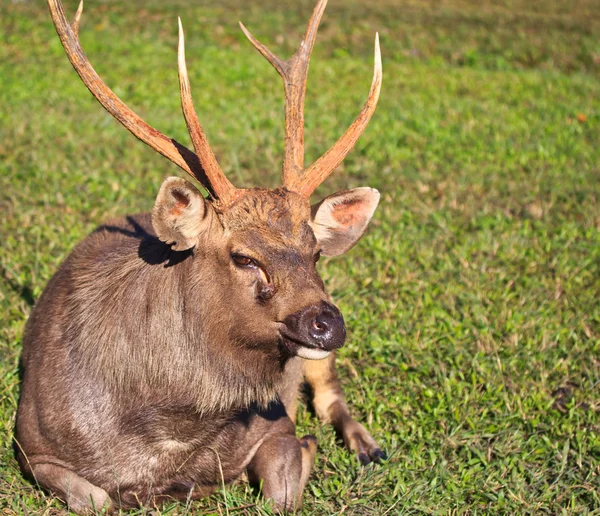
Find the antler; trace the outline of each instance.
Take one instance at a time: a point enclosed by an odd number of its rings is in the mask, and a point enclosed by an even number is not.
[[[80,3],[72,25],[67,20],[60,0],[47,0],[51,16],[59,37],[70,61],[83,82],[89,90],[105,109],[136,137],[170,160],[196,179],[208,190],[212,197],[226,202],[235,195],[236,190],[224,175],[213,154],[193,108],[189,83],[185,64],[183,34],[180,23],[179,48],[179,68],[182,108],[197,155],[176,141],[164,135],[146,123],[119,99],[97,74],[84,53],[79,41],[78,34],[79,22],[84,2]]]
[[[283,78],[286,101],[285,114],[286,124],[285,151],[282,175],[283,185],[308,199],[312,193],[341,162],[353,147],[367,125],[376,107],[380,92],[382,79],[382,68],[378,34],[375,39],[375,55],[374,76],[367,101],[357,118],[335,144],[305,171],[304,166],[304,101],[310,57],[322,15],[327,4],[327,0],[320,0],[313,12],[303,39],[296,53],[288,61],[282,61],[252,35],[240,21],[240,27],[255,48],[270,62]]]
[[[303,173],[304,155],[304,103],[306,84],[310,58],[317,32],[318,26],[328,0],[321,0],[314,9],[305,34],[298,50],[289,60],[283,61],[277,57],[265,46],[258,41],[245,27],[240,21],[240,27],[246,36],[260,53],[264,56],[279,73],[284,81],[285,97],[285,121],[286,125],[285,150],[282,177],[285,186],[296,179]]]

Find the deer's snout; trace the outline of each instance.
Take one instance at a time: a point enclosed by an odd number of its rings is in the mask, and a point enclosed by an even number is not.
[[[289,316],[283,321],[285,325],[286,329],[283,336],[290,339],[303,346],[320,349],[324,351],[331,351],[340,347],[344,344],[346,335],[345,323],[343,317],[338,308],[331,304],[326,302],[322,302],[318,305],[312,305],[304,308]]]

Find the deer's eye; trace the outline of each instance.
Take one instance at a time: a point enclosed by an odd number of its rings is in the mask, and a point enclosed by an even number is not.
[[[255,260],[247,256],[239,254],[233,253],[231,256],[235,264],[241,267],[246,267],[257,268],[258,264]]]

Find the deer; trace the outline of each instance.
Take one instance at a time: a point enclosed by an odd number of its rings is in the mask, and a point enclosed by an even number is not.
[[[283,78],[285,97],[285,143],[281,186],[274,188],[236,188],[221,170],[195,112],[186,64],[182,24],[179,18],[178,72],[182,110],[195,153],[147,124],[118,98],[95,72],[78,41],[83,2],[69,23],[60,0],[47,0],[53,23],[71,64],[96,100],[132,134],[185,171],[209,193],[205,198],[194,184],[179,177],[167,177],[161,185],[152,212],[106,221],[75,247],[50,280],[31,313],[23,335],[22,380],[15,435],[17,459],[25,475],[79,514],[137,508],[172,500],[186,501],[201,498],[245,475],[251,482],[261,485],[263,497],[279,511],[298,510],[315,461],[317,442],[312,434],[297,438],[295,426],[300,388],[305,381],[311,388],[314,411],[323,424],[331,424],[362,464],[386,459],[385,453],[365,427],[351,416],[336,372],[335,355],[347,338],[343,316],[326,290],[316,265],[320,255],[337,256],[349,250],[363,236],[378,204],[380,193],[369,186],[340,191],[311,206],[310,196],[344,159],[368,124],[378,102],[382,79],[381,52],[376,34],[374,74],[368,98],[358,116],[336,143],[310,166],[304,167],[304,101],[310,57],[327,0],[318,0],[298,51],[286,61],[276,56],[239,23],[247,38]]]

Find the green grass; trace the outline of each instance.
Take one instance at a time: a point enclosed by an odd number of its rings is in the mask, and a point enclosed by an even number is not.
[[[331,0],[315,47],[307,95],[307,162],[312,161],[331,145],[356,115],[371,83],[373,32],[380,31],[384,62],[384,82],[379,109],[355,150],[318,192],[321,196],[340,188],[370,185],[382,191],[382,201],[367,236],[345,258],[322,261],[321,272],[345,315],[350,337],[340,354],[339,368],[351,409],[388,451],[390,461],[364,469],[304,407],[299,416],[299,433],[314,432],[319,439],[319,456],[306,494],[303,514],[586,514],[600,511],[600,28],[600,5],[592,0],[506,0],[489,4],[466,0],[381,0],[370,6],[354,1]],[[91,97],[68,63],[42,2],[23,1],[0,4],[0,437],[0,514],[60,514],[61,505],[21,479],[11,448],[19,385],[17,368],[24,323],[43,287],[73,246],[105,218],[150,209],[162,178],[180,171],[126,133]],[[189,142],[179,106],[176,66],[176,15],[183,16],[189,69],[197,111],[224,170],[236,185],[276,185],[283,152],[283,97],[278,75],[245,41],[237,26],[238,18],[280,54],[287,55],[299,41],[312,7],[312,1],[87,1],[80,38],[97,70],[122,98],[151,124],[181,142]],[[165,506],[163,514],[269,514],[268,508],[242,483],[197,504]],[[66,2],[67,13],[75,12],[75,2]]]

